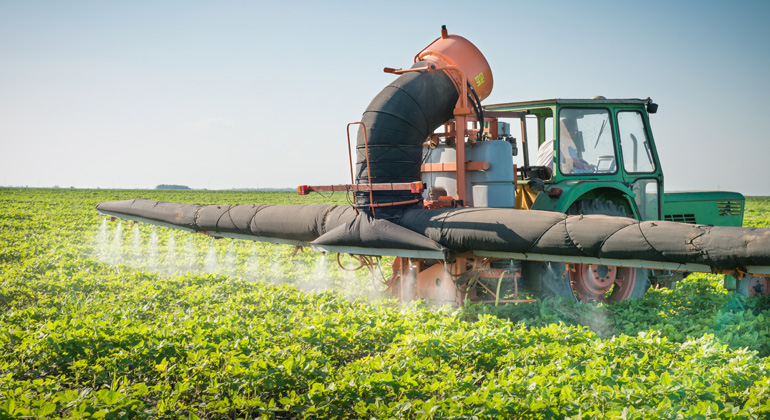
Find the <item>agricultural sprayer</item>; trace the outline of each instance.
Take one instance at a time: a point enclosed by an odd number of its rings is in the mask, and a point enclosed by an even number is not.
[[[664,192],[663,175],[649,123],[658,106],[649,99],[557,99],[482,105],[493,89],[493,77],[485,57],[471,42],[442,28],[441,36],[417,54],[410,69],[385,68],[397,78],[372,100],[360,121],[347,125],[358,129],[354,154],[348,137],[351,183],[336,185],[302,185],[297,193],[340,192],[354,195],[354,205],[188,205],[135,199],[98,204],[98,211],[109,216],[222,237],[278,243],[355,256],[364,268],[383,256],[395,257],[387,290],[404,300],[423,299],[441,302],[523,302],[536,296],[557,295],[580,300],[622,300],[642,296],[652,283],[670,285],[689,272],[723,273],[726,286],[747,295],[770,293],[770,229],[742,227],[744,196],[730,192]],[[537,141],[538,157],[529,157],[527,144]]]

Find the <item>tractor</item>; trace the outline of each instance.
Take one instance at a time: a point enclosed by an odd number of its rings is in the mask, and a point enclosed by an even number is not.
[[[659,106],[650,99],[556,99],[481,105],[492,91],[493,77],[488,62],[474,44],[442,27],[440,36],[417,54],[411,68],[384,68],[397,78],[376,95],[359,120],[348,124],[350,183],[335,185],[302,185],[296,189],[301,196],[316,192],[342,192],[351,195],[352,206],[316,205],[280,205],[200,206],[139,200],[100,203],[96,209],[105,215],[223,237],[288,244],[331,253],[352,255],[370,269],[382,257],[392,257],[393,276],[386,280],[388,292],[403,300],[421,299],[449,304],[529,302],[538,297],[555,295],[580,301],[618,301],[641,297],[651,285],[673,287],[687,272],[725,273],[725,286],[747,295],[770,293],[770,229],[741,227],[745,198],[734,192],[664,192],[664,179],[649,120]],[[355,152],[351,144],[350,127],[357,129]],[[538,155],[529,156],[530,143]]]

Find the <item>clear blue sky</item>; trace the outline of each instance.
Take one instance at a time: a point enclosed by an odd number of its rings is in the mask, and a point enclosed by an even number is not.
[[[730,189],[749,195],[770,195],[770,79],[770,1],[665,1],[433,2],[399,1],[379,2],[143,1],[4,1],[0,2],[0,185],[124,188],[151,188],[160,183],[188,185],[195,188],[292,187],[301,184],[343,183],[349,181],[345,124],[358,119],[372,98],[394,78],[381,68],[410,66],[414,54],[437,37],[441,25],[475,43],[487,57],[494,74],[495,89],[485,103],[551,98],[620,97],[652,97],[661,107],[651,122],[669,189]]]

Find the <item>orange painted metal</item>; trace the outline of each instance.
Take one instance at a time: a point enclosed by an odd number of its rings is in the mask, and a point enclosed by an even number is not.
[[[359,265],[355,267],[347,267],[341,262],[340,257],[341,259],[341,254],[337,252],[336,260],[338,265],[342,270],[347,271],[356,271],[364,267],[366,263],[366,261],[362,255],[354,256],[352,257],[358,261]]]
[[[415,62],[425,62],[427,66],[408,69],[384,68],[385,72],[397,75],[417,71],[442,71],[449,76],[459,95],[453,110],[453,119],[445,123],[445,132],[431,135],[429,141],[433,147],[437,146],[440,138],[446,138],[446,145],[456,147],[456,161],[452,163],[437,163],[421,165],[422,172],[434,172],[443,171],[456,173],[457,192],[455,197],[443,197],[422,203],[427,208],[439,208],[463,206],[467,204],[466,171],[481,171],[490,169],[490,162],[466,162],[465,144],[490,138],[498,138],[497,118],[486,118],[473,128],[468,127],[468,122],[477,121],[473,101],[469,97],[469,86],[482,101],[492,92],[493,79],[490,67],[483,55],[471,42],[462,37],[450,34],[442,27],[441,36],[418,53],[414,58]],[[452,262],[418,259],[396,258],[393,264],[393,276],[387,281],[388,291],[404,300],[425,299],[462,305],[465,299],[478,302],[485,297],[491,296],[500,303],[528,301],[518,299],[518,282],[521,272],[490,268],[491,258],[476,258],[470,253],[456,255]],[[364,139],[368,184],[355,184],[349,128],[356,122],[348,124],[348,144],[351,179],[351,185],[303,186],[297,188],[301,194],[316,191],[349,191],[362,192],[369,191],[371,208],[418,203],[422,198],[392,203],[374,203],[372,191],[409,190],[414,193],[423,193],[424,187],[423,183],[372,184],[366,130]],[[479,280],[479,276],[490,283],[490,275],[499,280],[514,281],[515,290],[512,300],[509,291],[503,300]],[[484,121],[489,122],[489,130],[484,127]]]
[[[439,261],[432,261],[421,259],[410,259],[402,257],[396,257],[392,265],[393,271],[393,277],[388,280],[388,291],[403,301],[410,301],[416,299],[426,299],[434,302],[449,303],[456,305],[462,305],[461,297],[454,283],[452,272],[452,264],[446,265]],[[466,264],[463,258],[462,265]]]
[[[492,258],[477,258],[464,254],[459,256],[452,262],[396,257],[393,266],[393,276],[387,282],[389,292],[403,300],[424,299],[435,302],[463,305],[466,300],[475,303],[532,303],[534,299],[523,299],[519,297],[519,283],[521,279],[521,272],[500,268],[491,268],[490,263],[498,259]],[[484,279],[488,282],[500,281],[513,282],[513,294],[501,295],[478,279]]]
[[[499,139],[499,129],[498,125],[499,119],[498,117],[487,117],[486,114],[489,111],[485,111],[484,124],[480,124],[480,126],[476,129],[468,130],[471,131],[477,132],[479,137],[481,137],[482,133],[486,133],[488,139],[496,140]],[[478,118],[473,114],[468,116],[468,120],[471,122],[478,122]],[[515,114],[517,117],[521,114],[517,113]]]
[[[461,300],[457,289],[451,276],[445,269],[444,264],[436,263],[425,268],[425,264],[421,264],[421,269],[417,272],[415,298],[420,299],[426,299],[436,302],[440,302],[456,304]]]
[[[382,70],[387,73],[399,75],[406,73],[412,72],[427,71],[435,70],[438,68],[433,64],[430,63],[428,67],[423,67],[404,69],[398,69],[386,67]]]
[[[465,206],[467,202],[466,197],[466,169],[465,164],[466,160],[465,156],[464,135],[457,137],[456,148],[456,162],[463,164],[456,164],[456,189],[457,199],[460,203],[460,206]],[[458,133],[464,131],[467,126],[467,121],[465,116],[455,114],[455,128]]]
[[[570,282],[581,301],[620,301],[628,299],[631,295],[633,291],[633,286],[637,280],[637,271],[635,268],[611,266],[605,266],[594,264],[568,264],[569,270]],[[604,296],[612,287],[612,291],[609,297]]]
[[[447,70],[458,69],[463,73],[468,76],[478,96],[482,100],[488,97],[492,90],[493,80],[491,69],[486,59],[479,49],[469,41],[461,36],[448,34],[445,29],[442,29],[442,35],[416,55],[414,61],[426,61],[436,63],[438,67],[443,64],[447,66]],[[465,86],[465,81],[452,71],[446,71],[453,79],[456,85]]]
[[[477,47],[466,39],[457,35],[451,35],[447,32],[446,27],[442,27],[441,36],[414,56],[414,63],[422,61],[428,63],[427,67],[404,69],[384,68],[385,73],[400,74],[417,71],[444,71],[450,78],[459,94],[458,100],[453,111],[454,119],[450,124],[454,125],[454,130],[448,129],[444,136],[449,136],[450,131],[454,133],[456,148],[456,162],[463,162],[455,167],[457,186],[456,199],[462,207],[467,203],[465,152],[464,147],[466,135],[471,143],[475,142],[483,131],[483,126],[476,130],[468,129],[468,121],[473,112],[468,99],[468,85],[472,85],[480,101],[487,98],[492,91],[493,79],[490,67],[486,59]]]
[[[421,199],[412,199],[414,200],[409,200],[396,202],[376,203],[372,203],[368,206],[373,208],[376,207],[387,207],[401,205],[412,204],[417,203],[421,201]]]
[[[457,66],[447,64],[443,62],[435,64],[431,64],[426,67],[413,68],[407,69],[396,69],[387,67],[383,69],[384,72],[399,75],[410,72],[429,71],[442,70],[449,76],[460,96],[456,107],[454,111],[454,115],[468,115],[472,113],[472,109],[467,104],[468,91],[467,90],[467,78],[462,68]]]
[[[457,208],[457,201],[452,197],[443,196],[438,198],[438,200],[423,200],[423,207],[427,209],[448,208]]]
[[[447,162],[445,163],[434,163],[424,164],[420,167],[422,172],[443,172],[456,171],[457,166],[457,162]],[[490,166],[489,162],[483,161],[475,161],[473,162],[466,162],[465,167],[466,171],[481,171],[488,170]]]
[[[420,181],[409,183],[390,183],[368,184],[343,184],[331,185],[313,186],[305,185],[297,187],[299,195],[306,195],[312,192],[360,192],[383,191],[410,191],[416,193],[422,193],[424,190],[424,184]]]
[[[304,252],[304,248],[301,246],[295,246],[295,248],[290,258],[294,258],[300,252]]]

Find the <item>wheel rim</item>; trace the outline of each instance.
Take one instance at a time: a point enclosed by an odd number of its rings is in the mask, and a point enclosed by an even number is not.
[[[581,301],[620,301],[630,298],[637,280],[636,269],[626,267],[606,266],[594,264],[576,264],[574,268],[570,270],[570,280],[573,289]],[[607,295],[611,290],[611,294]]]
[[[748,289],[748,296],[753,296],[770,294],[770,279],[766,277],[753,277],[749,280]]]

